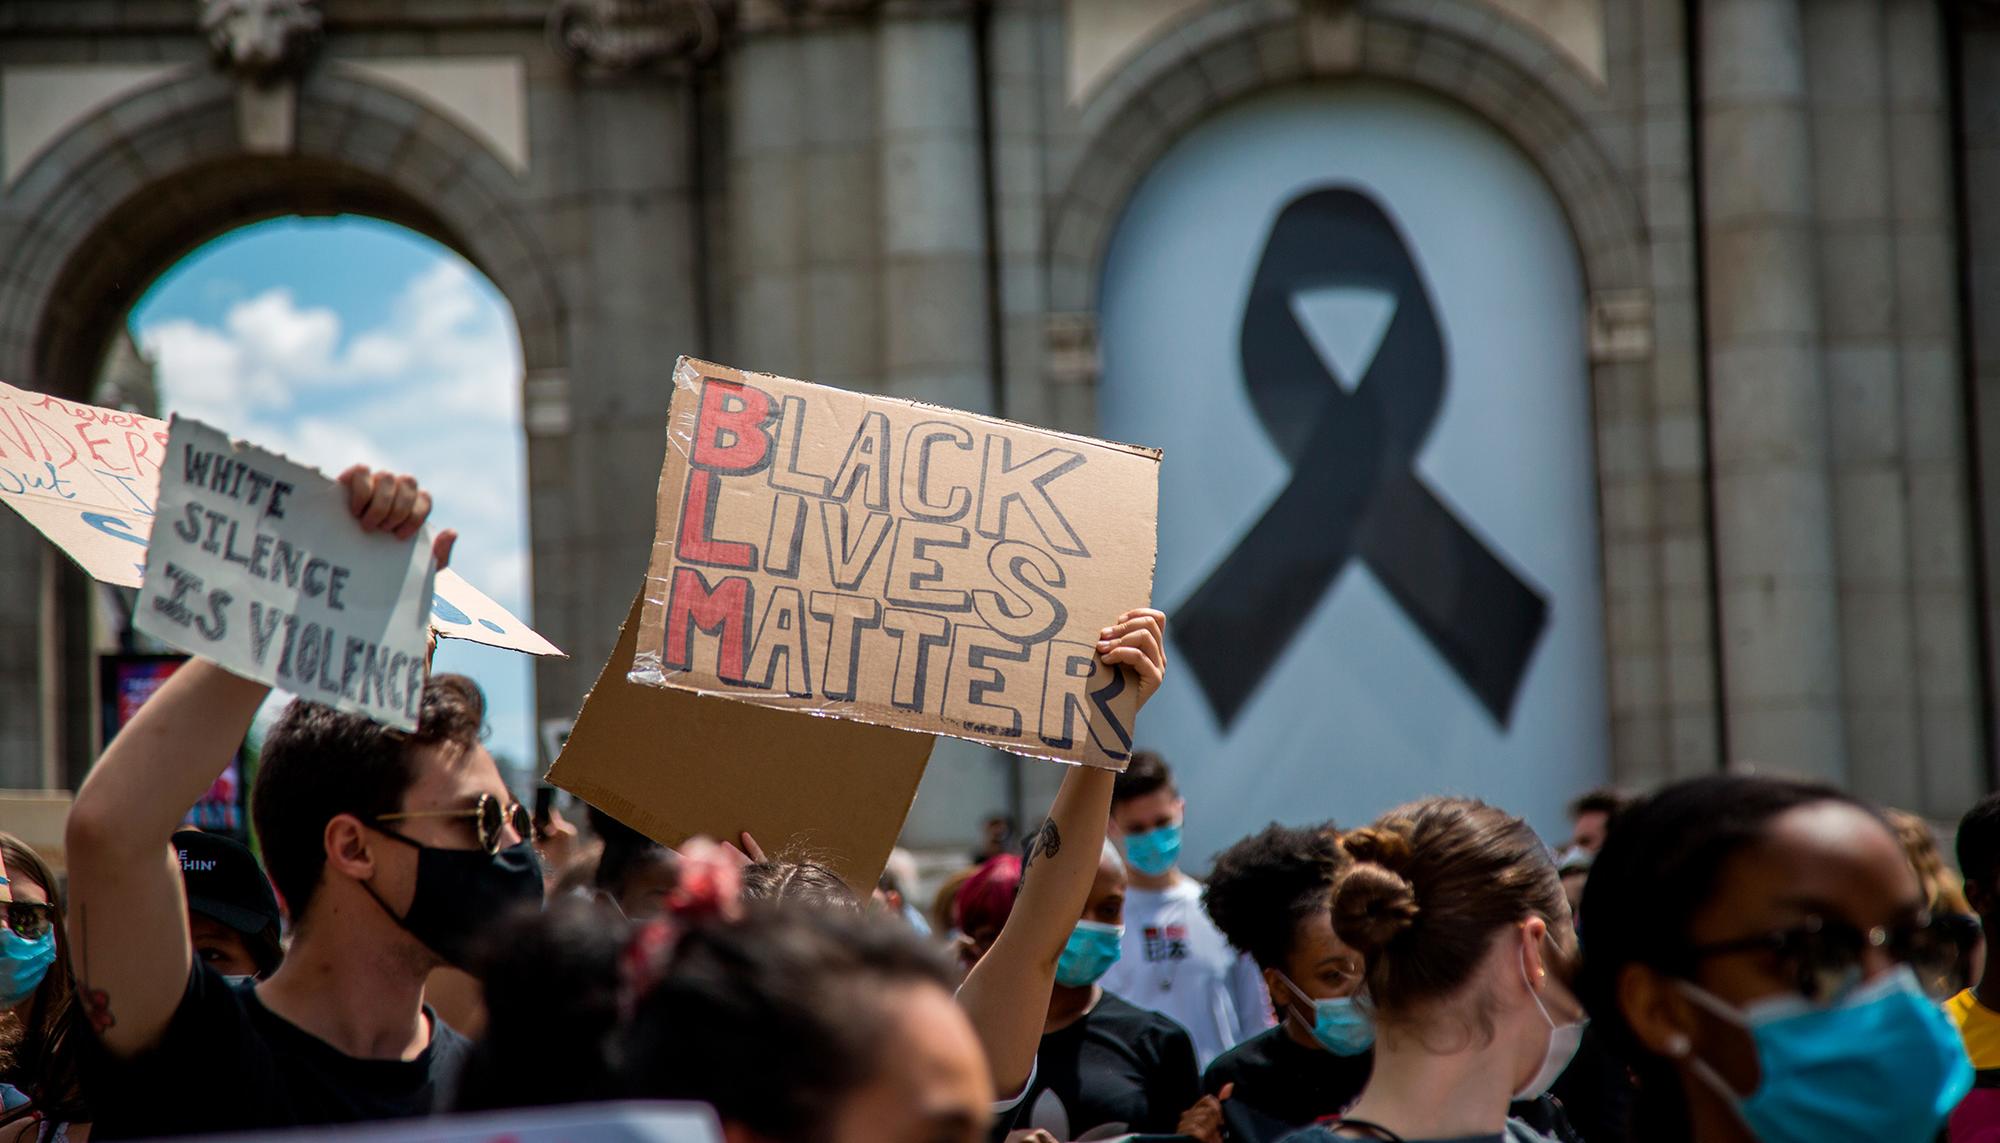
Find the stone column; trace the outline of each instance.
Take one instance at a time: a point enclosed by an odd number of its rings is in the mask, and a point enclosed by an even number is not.
[[[1819,318],[1813,251],[1814,205],[1799,0],[1701,0],[1700,94],[1710,422],[1724,665],[1724,706],[1731,759],[1834,780],[1846,775],[1846,745],[1840,706],[1841,655],[1836,623],[1833,531],[1827,473],[1827,414],[1818,361]]]
[[[742,37],[728,56],[727,137],[733,331],[727,342],[733,365],[764,371],[807,377],[806,337],[801,314],[806,193],[801,152],[804,135],[801,108],[800,41],[776,26],[751,20],[746,12]]]
[[[973,34],[969,4],[927,1],[885,4],[880,33],[880,198],[883,262],[884,392],[980,412],[992,409],[985,251],[984,190]]]
[[[1957,225],[1953,194],[1946,51],[1938,7],[1927,0],[1888,0],[1882,42],[1885,56],[1896,318],[1897,367],[1901,385],[1905,508],[1916,649],[1914,679],[1921,761],[1916,799],[1909,808],[1936,818],[1954,818],[1989,788],[1982,761],[1975,609],[1970,555],[1973,536],[1965,454],[1966,414],[1959,324]],[[1902,759],[1881,759],[1879,766],[1908,766]]]
[[[1917,804],[1919,748],[1909,554],[1911,532],[1903,490],[1902,405],[1895,334],[1899,309],[1890,216],[1890,150],[1884,91],[1883,8],[1881,0],[1816,0],[1803,6],[1810,109],[1822,354],[1829,420],[1829,465],[1833,496],[1844,717],[1853,787],[1861,795],[1897,807]]]

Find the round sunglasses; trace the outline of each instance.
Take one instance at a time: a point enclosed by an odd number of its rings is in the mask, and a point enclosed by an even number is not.
[[[525,840],[532,836],[532,823],[529,811],[519,802],[504,805],[491,794],[481,794],[472,807],[454,810],[402,811],[375,816],[374,823],[404,821],[424,819],[473,820],[479,845],[490,855],[499,853],[504,829],[510,824],[518,836]]]
[[[1963,946],[1958,919],[1918,917],[1865,930],[1835,919],[1811,916],[1792,928],[1742,938],[1694,946],[1688,953],[1695,960],[1746,953],[1770,954],[1798,993],[1811,1003],[1834,1001],[1860,983],[1865,976],[1864,959],[1870,949],[1879,949],[1893,962],[1915,966],[1920,970],[1955,958]]]
[[[38,941],[52,930],[55,920],[55,910],[52,904],[10,901],[0,904],[0,920],[4,920],[5,927],[24,940]]]

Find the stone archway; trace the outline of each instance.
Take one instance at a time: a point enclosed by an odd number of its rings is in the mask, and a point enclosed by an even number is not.
[[[1637,784],[1716,768],[1721,752],[1715,676],[1683,665],[1712,662],[1713,583],[1696,571],[1694,584],[1679,585],[1702,623],[1681,625],[1670,642],[1660,583],[1677,569],[1707,567],[1711,542],[1698,476],[1663,471],[1653,443],[1662,431],[1649,390],[1656,386],[1655,252],[1629,175],[1614,162],[1594,126],[1616,117],[1610,94],[1555,45],[1479,0],[1262,0],[1207,8],[1162,33],[1102,83],[1082,110],[1078,162],[1048,220],[1051,381],[1072,393],[1095,384],[1095,317],[1104,258],[1121,213],[1142,179],[1175,141],[1216,110],[1248,96],[1296,84],[1351,78],[1388,80],[1442,96],[1470,110],[1513,142],[1543,175],[1568,221],[1584,271],[1604,578],[1606,650],[1612,693],[1612,772],[1617,781]]]
[[[35,160],[0,201],[23,220],[0,287],[0,378],[73,398],[84,398],[111,338],[144,288],[182,256],[223,231],[282,214],[359,213],[408,227],[455,249],[491,280],[512,305],[529,385],[561,387],[570,360],[564,304],[535,230],[523,182],[484,145],[430,109],[329,65],[300,80],[293,146],[284,154],[254,153],[239,136],[235,81],[212,72],[193,70],[138,92],[75,125]],[[8,743],[39,742],[39,766],[13,762],[0,784],[27,784],[35,771],[72,785],[87,764],[91,742],[86,587],[78,572],[33,536],[13,533],[0,545],[0,565],[15,583],[42,583],[42,590],[17,592],[0,607],[0,642],[11,647],[3,667],[16,687],[8,705],[40,712],[35,727],[5,726]],[[530,435],[530,486],[553,466],[538,462]]]

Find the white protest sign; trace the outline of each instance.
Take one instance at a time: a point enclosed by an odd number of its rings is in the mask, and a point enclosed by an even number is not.
[[[0,383],[0,498],[72,558],[92,578],[118,587],[140,587],[168,435],[167,422],[139,414],[73,402]],[[449,568],[437,576],[430,623],[440,637],[461,639],[536,655],[563,655],[554,645]]]
[[[512,1110],[464,1115],[450,1115],[287,1131],[281,1137],[294,1143],[722,1143],[723,1134],[713,1111],[703,1104],[621,1102]],[[213,1137],[222,1140],[270,1139],[271,1132]]]
[[[133,618],[136,629],[242,675],[401,729],[416,730],[427,665],[427,623],[434,573],[428,528],[408,540],[362,529],[353,516],[346,490],[328,477],[187,418],[175,417],[170,430],[146,572]]]

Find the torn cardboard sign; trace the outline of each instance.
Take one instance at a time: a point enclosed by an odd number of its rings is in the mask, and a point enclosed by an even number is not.
[[[119,587],[141,586],[168,434],[167,422],[133,413],[72,402],[0,383],[0,498],[72,558],[90,577]],[[563,652],[449,569],[437,576],[431,626],[441,637],[462,639],[537,655],[559,655]]]
[[[772,706],[967,738],[1018,753],[1122,769],[1130,751],[1137,692],[1128,675],[1099,663],[1094,647],[1100,628],[1151,598],[1160,453],[893,399],[848,392],[682,358],[676,368],[656,535],[632,680]]]
[[[362,529],[353,516],[347,491],[328,477],[188,418],[175,417],[171,425],[146,573],[134,612],[135,628],[239,674],[407,731],[415,731],[428,667],[427,615],[433,592],[432,534],[426,527],[407,540]]]
[[[639,637],[641,600],[635,599],[618,641],[545,779],[666,845],[677,846],[696,834],[731,840],[746,829],[773,853],[789,851],[809,855],[832,868],[863,897],[871,891],[903,826],[934,742],[932,736],[854,722],[805,718],[782,711],[633,683],[627,677]]]

